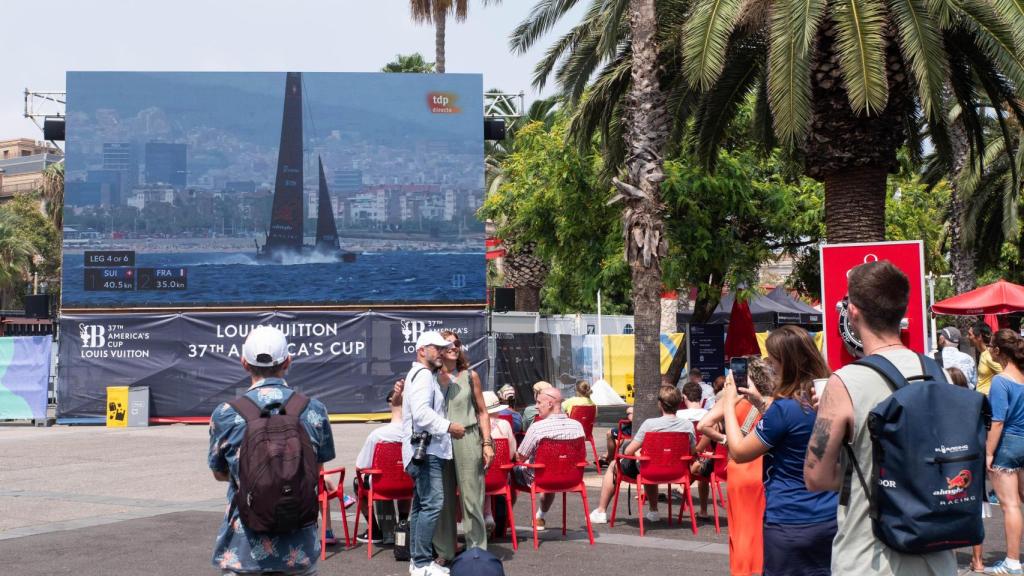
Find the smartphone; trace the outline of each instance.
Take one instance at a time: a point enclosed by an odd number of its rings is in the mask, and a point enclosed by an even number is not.
[[[748,388],[747,377],[748,371],[748,359],[744,357],[737,357],[730,360],[730,369],[737,388]]]

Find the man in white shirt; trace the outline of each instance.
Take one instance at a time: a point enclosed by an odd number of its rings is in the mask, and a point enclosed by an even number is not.
[[[703,382],[703,374],[699,369],[694,368],[689,371],[688,376],[689,382],[693,382],[699,385],[702,391],[701,404],[704,409],[709,409],[715,404],[715,393],[712,384]]]
[[[708,410],[702,407],[702,391],[701,386],[692,382],[688,382],[683,386],[682,393],[682,404],[676,414],[678,418],[684,419],[695,423],[700,421],[703,416],[707,414]]]
[[[954,327],[946,327],[939,332],[938,343],[941,353],[941,367],[946,368],[955,367],[961,370],[966,377],[970,387],[974,389],[977,383],[977,374],[974,359],[969,355],[960,351],[958,347],[961,335],[959,330]]]
[[[461,439],[466,431],[462,425],[448,420],[445,416],[445,397],[437,382],[436,373],[441,367],[443,351],[452,345],[437,331],[426,331],[418,339],[416,345],[416,359],[405,379],[402,428],[402,447],[403,465],[414,482],[414,495],[409,518],[409,532],[411,564],[409,573],[414,576],[433,576],[445,571],[433,560],[432,540],[444,501],[442,473],[444,461],[452,459],[452,437]],[[422,460],[414,460],[414,443],[426,442]]]

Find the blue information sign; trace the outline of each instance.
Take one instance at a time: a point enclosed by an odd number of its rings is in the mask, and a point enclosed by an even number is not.
[[[710,383],[725,373],[725,340],[724,325],[718,324],[690,324],[689,329],[689,339],[688,356],[690,368],[698,368],[701,372],[703,381]]]

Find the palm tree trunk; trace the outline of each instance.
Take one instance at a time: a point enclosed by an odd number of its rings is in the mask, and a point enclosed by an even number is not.
[[[434,2],[434,12],[433,19],[435,27],[435,69],[437,73],[445,73],[445,50],[446,18],[447,14],[445,9],[445,4],[441,2]]]
[[[973,290],[976,286],[975,251],[968,247],[963,231],[964,212],[964,204],[959,185],[958,177],[966,164],[968,152],[968,142],[965,127],[958,118],[950,124],[950,140],[952,151],[951,177],[948,181],[951,193],[949,211],[950,260],[954,289],[957,294]],[[963,322],[957,322],[962,328],[966,328]]]
[[[631,0],[629,8],[633,55],[625,137],[627,150],[626,181],[614,180],[626,204],[623,214],[627,261],[630,266],[633,284],[635,355],[634,373],[635,411],[634,421],[639,426],[645,419],[658,416],[657,394],[660,383],[660,324],[661,258],[668,254],[660,196],[660,182],[664,180],[662,155],[668,135],[667,128],[670,124],[666,97],[661,87],[658,73],[656,36],[657,28],[655,0]]]
[[[880,241],[885,240],[885,205],[888,168],[884,166],[866,166],[829,173],[824,177],[826,234],[829,243],[867,242]]]

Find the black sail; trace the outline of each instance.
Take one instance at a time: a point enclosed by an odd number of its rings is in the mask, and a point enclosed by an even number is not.
[[[297,252],[302,249],[303,235],[303,141],[301,72],[288,72],[286,79],[285,98],[276,178],[270,228],[264,250],[269,254],[292,251]]]
[[[318,158],[319,172],[319,189],[315,248],[318,252],[331,253],[339,252],[340,248],[336,225],[323,167],[322,159]]]

